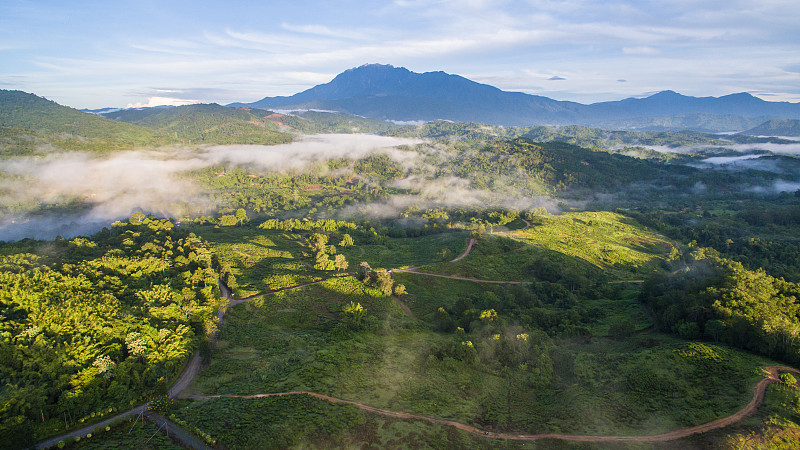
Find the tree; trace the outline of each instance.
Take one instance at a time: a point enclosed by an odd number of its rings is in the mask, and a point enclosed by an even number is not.
[[[377,287],[378,289],[386,295],[391,295],[393,291],[393,286],[394,282],[390,274],[387,270],[383,269],[379,269],[371,272],[369,277],[370,281],[370,285]]]
[[[105,379],[109,379],[113,377],[113,373],[116,365],[107,355],[102,355],[97,357],[93,363],[93,366],[98,369],[98,374],[101,374]]]
[[[394,286],[394,295],[406,295],[407,291],[404,285],[402,284],[398,284]]]
[[[365,261],[361,262],[358,268],[357,274],[357,278],[361,281],[366,283],[368,281],[368,277],[371,271],[371,268],[369,264]]]
[[[147,346],[145,342],[140,333],[136,332],[131,332],[126,335],[125,341],[129,354],[135,357],[139,357],[144,356],[147,350]]]
[[[439,307],[437,311],[434,316],[434,324],[438,331],[447,332],[452,332],[455,328],[455,323],[448,313],[443,307]]]
[[[723,336],[726,328],[725,324],[722,320],[716,319],[706,321],[705,326],[705,333],[707,336],[712,338],[715,342],[719,342]]]
[[[329,257],[329,255],[323,252],[317,253],[315,261],[316,261],[314,268],[318,270],[330,270],[331,263]]]
[[[318,252],[327,252],[328,248],[327,246],[328,240],[328,236],[320,233],[313,233],[308,239],[310,243],[311,248]]]
[[[488,309],[490,310],[485,310],[480,313],[479,319],[486,323],[494,321],[497,317],[497,312],[493,309]]]
[[[344,255],[340,254],[336,254],[334,260],[334,265],[337,271],[341,271],[346,270],[349,266],[349,264],[346,259]]]
[[[782,383],[789,385],[793,385],[797,384],[797,379],[792,374],[788,373],[784,373],[780,375],[780,379]]]
[[[235,216],[239,224],[240,225],[241,225],[247,221],[248,221],[248,218],[246,210],[242,208],[238,208],[236,212]]]
[[[144,213],[138,212],[137,212],[132,214],[129,220],[130,224],[138,224],[142,222],[146,217]]]
[[[234,226],[238,224],[239,222],[236,216],[232,215],[224,215],[219,218],[219,225],[222,226]]]
[[[345,305],[342,311],[343,313],[343,320],[352,328],[356,328],[360,327],[366,314],[366,310],[359,303],[355,303],[351,301],[348,305]]]
[[[349,247],[354,245],[354,241],[352,237],[348,234],[343,234],[342,239],[339,244],[340,247]]]

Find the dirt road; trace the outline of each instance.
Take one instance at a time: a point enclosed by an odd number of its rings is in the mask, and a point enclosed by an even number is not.
[[[314,281],[284,287],[260,292],[244,297],[234,297],[228,290],[229,307],[260,297],[282,291],[295,289],[311,285],[318,284],[333,278],[337,278],[353,276],[353,273],[342,273]]]
[[[464,252],[459,256],[450,261],[452,263],[459,261],[464,258],[469,254],[476,243],[476,239],[472,238],[470,238],[468,242],[467,246]]]
[[[305,394],[334,403],[350,404],[368,412],[402,419],[421,420],[433,423],[454,427],[467,432],[493,439],[532,441],[548,439],[582,442],[634,442],[647,443],[671,441],[729,426],[738,422],[754,414],[763,401],[766,389],[769,384],[779,381],[778,370],[790,371],[800,373],[797,369],[781,366],[770,366],[765,368],[768,375],[753,387],[753,398],[744,408],[729,416],[696,426],[681,428],[665,433],[656,435],[600,436],[551,433],[529,434],[497,433],[484,430],[468,425],[456,422],[403,412],[391,411],[308,391],[295,391],[280,393],[245,395],[220,395],[192,396],[196,400],[206,400],[214,398],[262,398]]]
[[[201,367],[202,359],[199,351],[196,351],[180,376],[173,386],[169,390],[167,395],[171,398],[175,398],[184,390],[189,386],[198,373]]]
[[[513,281],[491,280],[487,280],[464,277],[456,276],[435,274],[423,272],[416,271],[416,270],[407,269],[402,271],[404,273],[408,273],[435,277],[451,279],[457,280],[470,281],[479,283],[500,284],[530,284],[533,282],[523,281]]]
[[[475,282],[479,283],[500,284],[529,284],[532,282],[518,281],[487,280],[457,276],[436,274],[418,271],[421,267],[419,266],[390,270],[391,273],[406,273],[458,280]],[[468,256],[471,251],[477,242],[475,238],[470,238],[465,250],[461,255],[450,261],[451,264],[459,261]]]

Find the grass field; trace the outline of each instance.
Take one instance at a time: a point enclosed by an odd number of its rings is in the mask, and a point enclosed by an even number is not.
[[[350,276],[263,297],[230,308],[210,361],[192,387],[192,394],[256,394],[300,390],[316,392],[376,407],[451,420],[488,430],[527,433],[551,432],[602,435],[656,434],[729,415],[749,402],[764,359],[711,343],[689,342],[652,331],[650,320],[636,300],[639,284],[614,281],[632,281],[659,269],[673,250],[671,242],[616,213],[582,213],[542,219],[531,227],[496,235],[485,235],[468,257],[456,263],[446,262],[464,251],[466,233],[434,235],[415,239],[392,239],[381,245],[359,245],[343,250],[351,261],[361,256],[373,266],[389,268],[425,264],[421,270],[483,279],[529,281],[521,285],[486,284],[406,273],[392,274],[396,282],[405,284],[409,295],[392,298]],[[280,447],[287,445],[317,445],[322,438],[343,447],[363,445],[437,446],[455,443],[471,447],[534,448],[564,448],[555,441],[530,444],[488,441],[437,425],[378,417],[358,410],[343,413],[341,423],[333,419],[333,405],[322,405],[318,399],[253,400],[231,398],[195,401],[178,414],[185,420],[215,437],[234,426],[235,431],[220,440],[228,448]],[[275,262],[275,251],[302,251],[301,235],[242,229],[229,241],[213,236],[208,239],[247,280],[242,257],[229,254],[242,251]],[[359,327],[346,324],[343,307],[351,302],[364,306],[367,315]],[[215,418],[242,416],[242,421],[221,426]],[[259,423],[260,410],[283,411]],[[411,316],[402,309],[400,301],[410,308]],[[271,436],[284,436],[289,440],[275,441]],[[575,443],[576,449],[594,446]]]

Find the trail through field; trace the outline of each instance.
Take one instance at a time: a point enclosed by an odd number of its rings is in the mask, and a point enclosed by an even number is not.
[[[472,238],[470,238],[468,242],[467,246],[464,252],[459,256],[450,261],[452,263],[459,261],[464,258],[469,254],[476,243],[476,239]]]
[[[477,240],[471,237],[468,241],[467,246],[465,250],[462,254],[450,261],[450,263],[457,262],[469,255],[469,254],[474,247],[477,242]],[[393,269],[388,271],[391,273],[398,273],[396,272],[404,273],[408,273],[425,274],[416,270],[421,268],[421,266],[415,266],[399,269]]]
[[[530,284],[533,282],[523,281],[512,281],[492,280],[488,280],[465,277],[450,275],[443,275],[417,271],[421,268],[419,266],[409,268],[389,270],[393,273],[405,273],[443,278],[481,283],[498,284]],[[450,263],[454,263],[460,261],[470,254],[477,242],[475,238],[470,238],[464,252],[459,256],[450,261]]]
[[[199,351],[196,351],[180,376],[173,386],[169,390],[167,395],[171,398],[175,398],[184,390],[189,386],[198,373],[201,367],[202,359]]]
[[[330,279],[353,276],[353,273],[343,273],[334,275],[317,280],[274,289],[272,289],[260,292],[243,297],[234,297],[230,293],[229,300],[229,307],[263,296],[286,290],[290,290],[307,286],[321,283]]]
[[[574,235],[567,234],[563,234],[560,236],[565,237],[578,237],[584,235],[588,233],[588,225],[584,227],[584,230],[579,233]]]
[[[498,433],[480,429],[472,426],[456,422],[403,412],[392,411],[374,407],[313,392],[301,391],[247,395],[201,395],[191,396],[195,400],[206,400],[216,398],[243,398],[247,399],[299,395],[307,395],[334,403],[349,404],[368,412],[401,419],[418,420],[454,427],[467,432],[493,439],[525,441],[532,441],[548,439],[582,442],[633,442],[646,443],[671,441],[706,432],[726,427],[739,422],[753,414],[763,402],[767,385],[779,381],[778,370],[790,371],[800,373],[797,369],[783,366],[770,366],[765,368],[767,376],[756,384],[753,389],[753,398],[745,407],[731,415],[704,424],[681,428],[663,434],[651,435],[602,436],[552,433],[528,434]]]
[[[406,273],[428,276],[451,279],[456,280],[468,281],[480,283],[499,284],[529,284],[534,283],[529,281],[514,281],[492,280],[488,280],[465,277],[449,275],[433,274],[434,273],[421,272],[414,270],[406,269],[401,272]]]

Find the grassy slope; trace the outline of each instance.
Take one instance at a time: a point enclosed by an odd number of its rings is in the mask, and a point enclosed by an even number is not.
[[[296,390],[311,390],[380,407],[456,420],[481,426],[528,432],[548,431],[599,434],[652,434],[730,414],[748,402],[761,360],[723,347],[690,344],[680,340],[645,331],[620,339],[603,336],[609,314],[627,316],[640,323],[643,319],[628,290],[617,290],[618,298],[591,299],[613,307],[595,323],[595,338],[556,338],[550,353],[553,375],[548,383],[531,386],[514,381],[522,372],[497,368],[490,355],[481,354],[486,363],[470,364],[451,358],[433,358],[433,351],[456,338],[452,335],[433,331],[428,322],[432,310],[478,292],[492,292],[501,299],[512,289],[500,286],[476,286],[469,282],[396,274],[411,294],[402,300],[410,304],[416,318],[407,317],[395,301],[349,277],[255,300],[231,309],[210,364],[195,385],[196,392],[242,394]],[[669,242],[616,215],[601,215],[596,236],[587,231],[581,245],[568,246],[575,254],[559,253],[579,266],[607,266],[609,256],[615,276],[636,277],[644,270],[652,270],[667,251]],[[550,218],[552,229],[522,231],[510,252],[500,255],[475,253],[464,260],[461,273],[476,276],[513,275],[521,254],[556,250],[553,236],[572,227],[571,219],[584,220],[584,216]],[[350,300],[361,303],[369,312],[365,330],[352,332],[339,325],[341,307]],[[481,351],[491,348],[492,335],[485,335],[478,329],[467,336]],[[506,317],[506,331],[518,330],[514,317]],[[190,419],[209,425],[200,415]],[[250,433],[264,432],[254,424]],[[616,244],[610,254],[601,249]],[[609,226],[618,233],[606,233]]]

